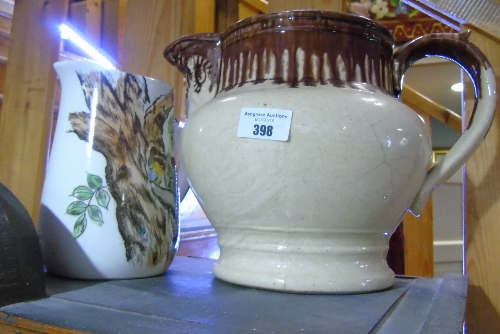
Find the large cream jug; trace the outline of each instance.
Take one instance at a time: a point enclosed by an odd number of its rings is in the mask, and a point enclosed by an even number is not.
[[[221,254],[213,269],[215,277],[237,284],[271,290],[304,293],[347,293],[380,290],[393,285],[394,274],[387,265],[385,258],[389,238],[408,209],[418,215],[432,190],[456,171],[479,145],[489,129],[496,103],[496,82],[491,66],[479,49],[467,41],[467,34],[432,34],[409,42],[393,54],[393,37],[387,29],[375,22],[349,14],[306,10],[275,13],[253,17],[237,23],[221,34],[201,34],[182,37],[166,48],[164,56],[186,75],[188,90],[188,116],[181,138],[181,159],[194,192],[218,234]],[[426,126],[417,113],[394,98],[400,95],[403,75],[411,64],[426,56],[446,57],[458,63],[470,74],[476,88],[476,107],[468,128],[447,155],[430,169],[432,149]]]

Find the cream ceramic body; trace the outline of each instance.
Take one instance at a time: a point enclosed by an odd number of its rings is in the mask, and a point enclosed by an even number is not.
[[[384,259],[388,238],[415,196],[426,174],[431,157],[431,145],[424,123],[418,115],[386,94],[353,88],[303,87],[296,89],[284,86],[272,89],[263,85],[243,87],[222,93],[190,117],[183,130],[181,141],[184,165],[194,190],[207,216],[218,232],[221,256],[213,271],[216,276],[232,282],[269,289],[302,292],[344,292],[377,290],[391,285],[394,275],[388,268]],[[287,109],[293,112],[290,136],[288,142],[241,138],[236,135],[241,107]]]
[[[49,160],[42,198],[42,206],[39,228],[45,267],[50,273],[67,277],[86,279],[108,279],[145,277],[164,273],[173,259],[177,246],[178,235],[177,206],[178,197],[175,188],[175,178],[173,165],[168,176],[161,174],[161,181],[154,172],[158,170],[152,161],[156,158],[175,157],[175,151],[169,135],[168,121],[173,118],[172,101],[172,87],[164,82],[115,70],[107,70],[94,63],[80,61],[58,62],[54,65],[61,80],[62,93],[56,130]],[[154,115],[163,115],[162,122],[151,122]]]
[[[496,95],[495,76],[483,54],[467,40],[467,34],[437,34],[414,40],[392,54],[393,39],[389,31],[373,22],[347,14],[313,11],[292,11],[254,17],[237,23],[222,34],[196,35],[181,38],[165,50],[164,56],[185,74],[188,84],[188,118],[181,136],[181,158],[193,190],[219,237],[220,257],[213,270],[216,277],[233,283],[271,290],[304,293],[350,293],[374,291],[390,287],[395,277],[385,261],[389,238],[407,210],[419,214],[432,190],[457,170],[480,144],[491,123],[495,107]],[[428,55],[448,57],[459,63],[471,76],[477,88],[477,108],[468,128],[447,155],[430,169],[432,148],[425,124],[417,114],[394,98],[399,95],[403,73],[412,63]],[[242,138],[237,135],[242,108],[282,109],[293,112],[288,141]]]

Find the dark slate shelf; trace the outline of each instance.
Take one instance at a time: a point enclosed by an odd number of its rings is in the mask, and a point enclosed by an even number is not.
[[[214,278],[211,270],[214,260],[184,257],[177,257],[165,275],[151,278],[128,280],[100,281],[85,281],[65,279],[47,275],[46,284],[49,298],[10,305],[0,308],[1,312],[54,326],[94,333],[142,333],[298,333],[458,333],[462,331],[468,280],[463,275],[450,274],[441,279],[398,277],[394,286],[387,290],[374,293],[346,295],[302,295],[265,291],[233,285]]]

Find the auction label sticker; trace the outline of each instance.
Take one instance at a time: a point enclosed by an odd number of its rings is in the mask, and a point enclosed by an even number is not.
[[[282,141],[287,141],[289,137],[292,115],[292,111],[290,110],[262,108],[242,108],[239,121],[237,137],[264,139]]]

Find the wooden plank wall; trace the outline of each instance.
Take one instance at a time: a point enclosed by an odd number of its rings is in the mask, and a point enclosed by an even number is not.
[[[288,10],[299,9],[305,9],[328,10],[340,12],[347,12],[347,0],[268,0],[269,6],[268,12],[272,12]]]
[[[261,0],[252,1],[244,0],[240,0],[238,6],[238,18],[239,20],[267,12],[267,6],[260,1]]]
[[[175,103],[176,117],[179,121],[185,119],[183,78],[179,71],[167,62],[162,55],[165,47],[182,35],[201,32],[215,32],[215,0],[186,0],[182,1],[172,0],[127,0],[128,4],[126,10],[124,35],[120,53],[121,57],[121,68],[126,71],[137,74],[153,77],[168,82],[176,88]]]
[[[217,0],[216,3],[217,17],[216,22],[217,20],[217,32],[224,32],[228,27],[239,19],[238,13],[239,11],[239,0]]]
[[[85,31],[85,35],[93,45],[101,46],[101,41],[103,21],[103,13],[102,8],[103,4],[103,0],[87,0],[85,3],[87,15],[86,14]]]
[[[20,200],[27,209],[34,221],[38,221],[41,193],[44,179],[50,130],[52,122],[52,110],[56,75],[52,65],[58,60],[60,40],[58,26],[64,19],[67,9],[67,0],[16,0],[15,5],[6,73],[3,108],[0,118],[0,182],[4,183]]]
[[[59,58],[60,39],[57,27],[65,18],[68,6],[68,0],[17,0],[16,4],[11,39],[16,44],[9,43],[9,68],[6,72],[6,87],[4,105],[4,112],[0,112],[0,181],[10,188],[21,200],[37,224],[40,199],[44,179],[52,116],[52,106],[56,76],[52,66]],[[177,86],[178,97],[175,102],[182,104],[176,109],[178,118],[184,117],[182,76],[163,57],[163,50],[170,42],[184,34],[199,32],[215,32],[215,0],[188,0],[184,1],[168,0],[143,1],[139,0],[87,0],[85,4],[87,8],[85,31],[93,41],[98,46],[105,30],[102,24],[103,12],[103,3],[116,9],[118,32],[116,45],[119,49],[116,53],[121,61],[120,68],[126,71],[162,79]]]
[[[465,250],[466,272],[470,279],[466,317],[468,333],[500,333],[500,221],[500,103],[497,101],[497,111],[492,126],[483,143],[478,150],[466,164],[465,201]],[[486,55],[491,63],[496,74],[497,82],[500,83],[500,39],[470,26],[464,27],[473,31],[470,40],[478,46]]]
[[[181,29],[184,7],[183,2],[174,0],[151,0],[147,1],[139,0],[128,0],[128,3],[125,20],[124,43],[122,47],[122,53],[121,66],[122,70],[136,74],[153,77],[173,84],[176,80],[177,71],[167,63],[163,56],[163,49],[181,35]]]

